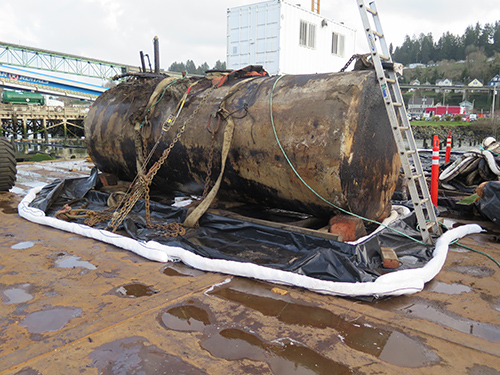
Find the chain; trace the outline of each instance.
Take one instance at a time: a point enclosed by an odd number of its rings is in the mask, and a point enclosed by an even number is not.
[[[149,186],[151,185],[153,179],[167,159],[172,149],[179,140],[184,132],[187,124],[191,122],[198,112],[208,99],[209,95],[215,88],[213,85],[207,92],[203,98],[188,119],[184,121],[182,125],[168,147],[163,152],[160,158],[155,162],[146,175],[139,176],[138,180],[127,200],[121,209],[113,214],[112,220],[108,227],[110,227],[114,233],[118,227],[128,215],[136,203],[143,197],[145,197],[146,211],[146,219],[150,218]],[[167,122],[167,126],[165,130],[169,131],[174,121]],[[149,219],[148,226],[150,223]]]
[[[202,199],[204,199],[208,193],[209,188],[210,186],[210,182],[211,178],[213,161],[214,153],[215,136],[215,132],[213,132],[211,138],[211,146],[207,167],[207,174],[205,180],[205,184]]]
[[[174,222],[167,224],[154,224],[151,222],[150,205],[150,191],[149,186],[145,186],[145,200],[146,222],[148,227],[152,228],[161,229],[164,233],[162,234],[166,237],[174,237],[181,236],[185,235],[186,231],[182,224],[178,222]]]
[[[211,144],[208,162],[207,165],[207,175],[205,179],[205,184],[203,193],[202,198],[203,200],[207,195],[209,190],[213,164],[215,144],[215,136],[218,131],[220,127],[222,115],[219,111],[214,114],[210,115],[208,122],[207,129],[211,134]],[[213,131],[211,128],[211,119],[217,117],[218,117],[218,121],[217,126]]]
[[[352,62],[353,60],[357,58],[358,54],[354,54],[348,61],[345,65],[340,71],[340,72],[344,72],[349,66]]]

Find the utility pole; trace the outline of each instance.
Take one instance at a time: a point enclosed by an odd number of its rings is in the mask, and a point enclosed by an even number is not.
[[[495,103],[497,91],[497,86],[495,85],[493,89],[493,96],[491,113],[491,117],[494,130],[494,134],[495,140],[497,137],[497,125],[495,119]]]
[[[320,14],[320,0],[312,0],[311,11],[315,13]]]

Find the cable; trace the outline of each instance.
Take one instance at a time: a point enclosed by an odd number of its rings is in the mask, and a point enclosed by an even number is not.
[[[472,248],[462,244],[457,241],[456,243],[452,243],[450,244],[455,244],[460,246],[468,250],[478,253],[487,257],[491,260],[499,267],[500,267],[500,262],[498,261],[488,254],[479,250],[475,249]]]
[[[488,254],[479,250],[478,250],[462,244],[458,242],[458,239],[450,243],[450,245],[457,245],[471,251],[478,253],[487,257],[491,260],[499,267],[500,267],[500,262],[498,261]],[[447,230],[449,229],[445,224],[441,223],[442,226]]]
[[[380,225],[401,235],[416,242],[426,246],[430,245],[424,242],[410,236],[394,228],[388,226],[375,220],[369,219],[346,210],[332,203],[323,197],[319,194],[310,186],[307,183],[300,175],[291,162],[282,146],[277,134],[274,122],[273,115],[273,102],[274,90],[277,83],[280,79],[287,75],[282,75],[277,78],[273,85],[270,96],[270,115],[271,123],[276,140],[279,147],[285,158],[292,170],[302,183],[315,195],[320,199],[329,205],[340,211],[344,213],[358,218],[365,221]]]

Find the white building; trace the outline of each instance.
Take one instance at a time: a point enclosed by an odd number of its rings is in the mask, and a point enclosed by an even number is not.
[[[270,75],[283,74],[297,74],[335,72],[340,70],[355,52],[356,30],[283,0],[272,0],[228,9],[227,20],[227,69],[237,69],[250,65],[262,65]]]

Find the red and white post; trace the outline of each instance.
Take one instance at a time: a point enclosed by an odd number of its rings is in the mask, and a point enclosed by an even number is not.
[[[451,148],[452,138],[451,134],[451,130],[449,130],[449,133],[447,139],[446,150],[445,159],[445,163],[448,163],[450,160]]]
[[[431,182],[431,200],[433,204],[437,207],[438,197],[438,191],[439,169],[439,152],[440,148],[439,143],[439,138],[436,134],[433,139],[432,158]]]

